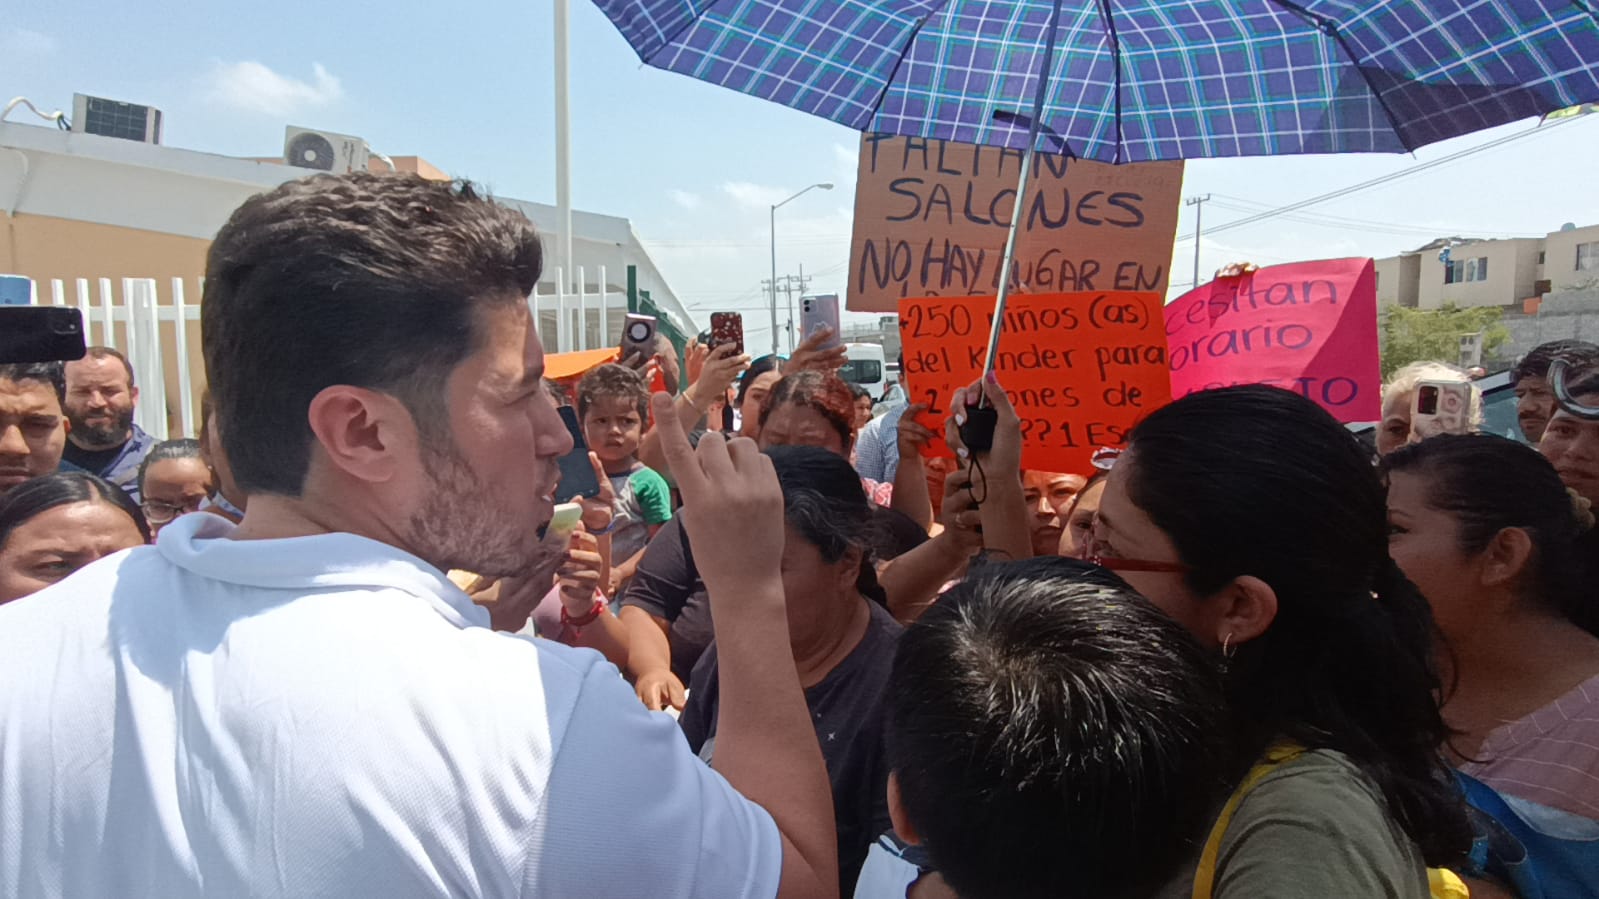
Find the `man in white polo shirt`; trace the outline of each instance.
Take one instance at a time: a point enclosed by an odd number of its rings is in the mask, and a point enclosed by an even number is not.
[[[783,543],[782,498],[770,465],[748,441],[709,439],[690,451],[668,403],[657,405],[696,547],[722,646],[722,714],[715,772],[697,762],[670,718],[645,711],[613,667],[591,652],[499,633],[443,572],[453,568],[506,577],[552,572],[562,551],[540,539],[557,491],[558,459],[572,444],[542,385],[543,353],[526,301],[540,276],[541,247],[529,221],[464,187],[402,175],[357,175],[299,180],[245,202],[218,234],[208,257],[202,325],[216,427],[249,508],[237,529],[217,516],[189,515],[164,529],[160,545],[111,556],[53,587],[0,608],[0,897],[373,896],[811,897],[836,895],[836,858],[828,782],[789,649],[779,566]]]

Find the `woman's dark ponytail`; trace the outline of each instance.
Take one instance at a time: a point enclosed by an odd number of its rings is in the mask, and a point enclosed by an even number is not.
[[[1230,700],[1240,719],[1240,745],[1260,747],[1277,738],[1343,753],[1380,789],[1393,816],[1431,864],[1440,867],[1457,861],[1471,846],[1471,830],[1440,749],[1449,734],[1439,708],[1440,685],[1434,666],[1431,609],[1389,558],[1385,489],[1361,446],[1335,418],[1298,394],[1269,387],[1245,386],[1195,393],[1151,413],[1133,432],[1125,460],[1128,497],[1173,541],[1181,561],[1192,569],[1184,580],[1195,596],[1210,597],[1241,576],[1257,577],[1277,594],[1277,614],[1266,633],[1238,648],[1227,677]]]
[[[1405,728],[1403,717],[1395,721],[1394,734],[1412,734],[1412,739],[1402,742],[1390,756],[1401,761],[1399,769],[1378,768],[1368,772],[1389,800],[1391,814],[1407,832],[1426,834],[1428,839],[1418,841],[1425,857],[1436,864],[1458,855],[1461,846],[1471,844],[1470,823],[1451,817],[1430,821],[1437,808],[1459,804],[1458,786],[1441,772],[1436,753],[1454,734],[1439,715],[1422,728]],[[1435,657],[1417,657],[1404,650],[1414,646],[1436,646],[1449,653],[1437,631],[1428,601],[1385,551],[1379,562],[1373,593],[1374,607],[1387,626],[1376,631],[1392,635],[1394,657],[1401,663],[1413,668],[1411,678],[1439,684]],[[1433,692],[1440,707],[1444,697],[1454,692],[1451,685],[1437,687]],[[1416,760],[1407,765],[1405,759]]]

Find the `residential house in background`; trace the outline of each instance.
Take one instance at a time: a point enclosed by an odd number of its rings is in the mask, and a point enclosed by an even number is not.
[[[1499,307],[1503,312],[1502,321],[1511,336],[1492,362],[1506,365],[1537,345],[1554,339],[1576,339],[1599,342],[1599,224],[1580,227],[1570,223],[1540,238],[1476,240],[1459,237],[1442,238],[1399,256],[1376,260],[1378,305],[1430,310],[1449,304],[1459,307]]]

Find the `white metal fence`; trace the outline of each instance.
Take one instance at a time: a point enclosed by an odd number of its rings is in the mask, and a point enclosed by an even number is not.
[[[74,307],[82,313],[86,345],[113,347],[127,355],[140,391],[134,420],[157,439],[197,435],[204,375],[199,336],[201,278],[120,278],[118,282],[105,277],[32,281],[32,304]],[[593,285],[588,284],[584,267],[578,267],[574,293],[558,267],[530,299],[547,352],[566,352],[616,346],[627,309],[626,294],[606,289],[606,267],[600,267]]]

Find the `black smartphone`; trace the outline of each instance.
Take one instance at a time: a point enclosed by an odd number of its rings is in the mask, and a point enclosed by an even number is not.
[[[574,407],[564,406],[557,410],[573,438],[573,449],[559,459],[560,479],[556,496],[557,502],[564,502],[575,496],[592,499],[600,493],[600,486],[595,474],[581,426]]]
[[[70,307],[40,306],[0,306],[0,363],[31,363],[78,360],[84,357],[86,349],[82,316],[78,309]]]

